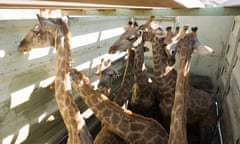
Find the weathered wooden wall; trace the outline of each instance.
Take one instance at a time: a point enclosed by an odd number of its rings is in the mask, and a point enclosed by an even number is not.
[[[54,80],[56,58],[55,48],[43,48],[35,49],[28,54],[19,53],[17,49],[20,42],[37,21],[36,19],[5,20],[0,20],[0,105],[0,143],[8,144],[13,143],[27,143],[31,144],[44,143],[56,143],[65,133],[65,128],[61,118],[58,112],[54,96],[54,91],[47,86]],[[122,27],[126,25],[130,17],[70,17],[69,22],[70,29],[72,33],[72,38],[71,42],[72,48],[72,55],[74,62],[74,67],[81,69],[87,69],[92,82],[96,81],[96,77],[94,74],[96,65],[100,63],[100,58],[111,59],[114,61],[113,66],[117,69],[121,69],[124,63],[124,61],[118,59],[125,54],[108,55],[106,54],[109,47],[113,42],[123,31]],[[79,106],[82,110],[86,110],[86,106],[84,104],[83,105],[76,94],[76,100]]]
[[[233,22],[231,30],[229,34],[229,38],[226,42],[225,47],[222,53],[221,58],[222,56],[221,63],[221,67],[219,67],[219,73],[218,78],[219,76],[218,98],[220,102],[223,100],[223,114],[220,120],[222,124],[223,139],[225,144],[235,143],[239,143],[240,141],[240,74],[240,20],[240,16],[235,16]]]

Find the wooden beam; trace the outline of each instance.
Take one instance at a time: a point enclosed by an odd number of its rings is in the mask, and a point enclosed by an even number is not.
[[[133,8],[137,9],[154,8],[166,7],[171,8],[184,8],[184,6],[178,3],[173,0],[149,0],[145,1],[127,0],[83,0],[63,0],[65,1],[57,0],[53,1],[47,0],[8,0],[4,1],[0,0],[0,8],[5,9],[32,9],[43,8],[64,9],[77,9],[96,8],[100,9],[105,8]]]
[[[102,9],[101,11],[94,9],[71,10],[64,10],[62,11],[63,15],[93,15],[98,16],[96,15],[109,16],[147,16],[151,15],[158,16],[231,16],[240,15],[240,7],[232,7],[230,8],[204,8],[196,9],[198,8],[192,9],[113,9],[110,10],[106,9]]]
[[[184,8],[184,6],[175,0],[144,0],[63,0],[66,2],[77,2],[93,4],[98,4],[113,5],[117,6],[117,5],[121,6],[125,6],[132,7],[130,6],[143,7],[160,7],[177,8]]]

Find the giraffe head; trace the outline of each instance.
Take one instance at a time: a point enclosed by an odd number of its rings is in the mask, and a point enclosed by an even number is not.
[[[98,81],[99,79],[98,88],[101,92],[102,91],[105,89],[111,89],[112,83],[112,79],[115,78],[119,77],[120,75],[120,73],[115,70],[111,68],[110,69],[111,63],[111,61],[109,60],[106,62],[104,62],[104,59],[101,59],[101,63],[98,67],[96,74],[98,75]]]
[[[201,43],[198,39],[197,34],[197,30],[199,29],[195,26],[191,28],[191,32],[185,34],[181,37],[174,41],[166,47],[170,48],[169,49],[173,48],[180,49],[181,53],[178,53],[182,55],[188,53],[186,52],[190,52],[189,54],[190,56],[193,52],[200,55],[214,55],[215,51],[211,48],[202,44]],[[184,48],[188,47],[188,49],[183,49],[184,46]],[[176,50],[178,51],[180,50]]]
[[[149,41],[151,42],[153,47],[157,47],[158,50],[159,48],[159,53],[164,64],[165,62],[167,66],[172,66],[176,63],[175,62],[176,47],[166,47],[167,43],[166,42],[166,36],[162,28],[158,25],[154,25],[154,28],[148,21],[147,23],[143,25],[138,28],[138,32],[134,35],[136,36],[132,36],[133,40],[133,47],[139,46],[138,45],[142,42]],[[151,21],[153,20],[152,18]]]
[[[117,52],[118,50],[119,52],[126,51],[128,49],[132,48],[133,46],[133,41],[137,39],[135,38],[138,38],[139,33],[141,35],[142,32],[139,32],[138,25],[129,25],[126,29],[126,31],[121,35],[119,39],[116,40],[110,48],[108,52],[108,53],[112,54]],[[131,22],[130,24],[132,24]]]
[[[20,43],[18,47],[18,51],[21,52],[28,52],[32,50],[34,48],[39,48],[50,47],[54,47],[55,40],[52,34],[46,31],[42,31],[41,28],[42,27],[38,24],[36,24],[27,34],[24,38],[24,39],[20,41]]]
[[[125,32],[121,35],[119,39],[114,42],[114,43],[110,48],[108,52],[109,54],[113,54],[117,52],[120,52],[127,51],[128,48],[132,46],[131,45],[127,40],[127,38],[136,32],[138,27],[138,23],[133,19],[133,17],[129,20],[128,25],[128,26],[124,28],[125,30]]]
[[[200,55],[212,55],[216,52],[213,49],[200,43],[199,39],[198,41],[197,32],[198,28],[194,26],[194,27],[191,28],[191,32],[185,34],[183,37],[169,45],[167,46],[170,47],[176,47],[177,51],[177,52],[179,59],[185,59],[185,60],[187,64],[185,68],[186,73],[189,69],[191,56],[193,52],[195,52]]]
[[[110,48],[108,52],[109,54],[113,54],[119,51],[120,52],[126,51],[129,48],[131,48],[131,44],[128,40],[128,38],[132,35],[134,35],[137,31],[137,26],[128,26],[130,27],[126,28],[126,31],[122,34],[118,40],[116,40]]]

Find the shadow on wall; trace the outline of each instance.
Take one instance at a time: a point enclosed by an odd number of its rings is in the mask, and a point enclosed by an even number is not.
[[[32,89],[32,93],[28,97],[28,93],[23,93],[20,95],[26,97],[30,98],[19,105],[14,105],[13,102],[16,97],[12,97],[8,104],[10,105],[5,105],[5,116],[1,118],[1,129],[5,131],[1,131],[1,138],[3,144],[8,143],[20,143],[26,141],[31,141],[35,139],[42,140],[40,138],[45,136],[47,131],[54,128],[57,123],[61,125],[61,118],[56,110],[56,105],[54,97],[54,91],[48,87],[44,88],[38,88]],[[33,136],[32,138],[32,134],[34,134]]]

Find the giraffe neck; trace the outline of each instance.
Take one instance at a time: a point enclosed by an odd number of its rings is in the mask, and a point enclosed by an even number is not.
[[[57,36],[56,38],[57,60],[57,70],[55,84],[55,95],[59,110],[63,118],[65,124],[68,131],[69,138],[68,139],[68,143],[74,143],[78,144],[83,143],[92,143],[92,138],[87,128],[84,120],[80,114],[80,112],[74,101],[74,99],[70,91],[70,81],[69,76],[70,60],[70,56],[69,33],[66,33],[65,36]]]
[[[187,56],[179,56],[179,63],[177,71],[177,80],[176,85],[174,102],[171,115],[170,131],[169,136],[169,144],[187,144],[187,136],[186,127],[187,103],[187,98],[189,93],[188,84],[188,68],[189,62]],[[181,47],[178,48],[181,49]]]
[[[149,81],[148,83],[148,78],[149,78],[146,70],[143,70],[144,62],[144,54],[145,50],[144,43],[141,44],[141,45],[136,48],[135,53],[134,75],[135,81],[133,88],[133,91],[131,100],[131,104],[133,107],[133,109],[132,110],[138,113],[139,111],[143,111],[140,109],[143,109],[147,111],[150,107],[151,108],[154,102],[153,98],[153,92],[152,85]]]
[[[153,61],[154,85],[157,89],[158,93],[162,96],[160,100],[159,101],[159,107],[161,114],[166,120],[167,118],[166,122],[171,116],[171,111],[172,109],[175,92],[176,81],[177,73],[175,69],[173,68],[169,68],[167,60],[168,60],[167,53],[166,55],[164,47],[164,43],[163,41],[158,39],[157,36],[154,35],[152,41],[152,49]]]
[[[146,71],[143,70],[144,62],[144,44],[141,44],[141,45],[137,47],[135,53],[136,53],[135,56],[135,61],[134,68],[135,68],[134,72],[135,80],[138,84],[138,86],[144,89],[146,88],[146,84],[148,83],[148,76],[146,72]]]
[[[152,46],[153,64],[153,68],[155,81],[157,84],[158,89],[162,92],[159,92],[164,95],[164,94],[168,95],[169,94],[173,94],[175,89],[176,78],[177,74],[175,69],[173,67],[169,66],[167,61],[168,59],[166,52],[165,54],[165,49],[163,48],[164,44],[163,41],[159,41],[157,37],[154,37],[152,41]],[[172,88],[174,89],[171,89]]]
[[[165,75],[168,71],[167,56],[163,47],[164,43],[160,41],[159,41],[157,37],[154,37],[152,41],[152,50],[153,60],[153,64],[154,76],[157,83],[162,83],[162,77],[164,77],[164,73]]]
[[[124,73],[123,80],[122,80],[120,88],[116,96],[115,96],[113,101],[119,105],[120,106],[122,106],[127,103],[125,102],[127,101],[130,94],[130,92],[129,88],[131,88],[133,83],[133,73],[134,61],[134,57],[135,53],[132,51],[134,50],[128,49],[128,57]]]
[[[89,81],[87,77],[83,74],[76,71],[77,70],[72,70],[71,74],[73,81],[72,85],[74,89],[78,91],[82,99],[88,106],[88,107],[92,109],[98,119],[107,127],[113,132],[125,140],[130,143],[153,143],[155,142],[166,143],[168,137],[166,132],[164,128],[155,121],[135,114],[127,110],[123,109],[116,104],[112,102],[105,96],[97,92],[89,85]]]

